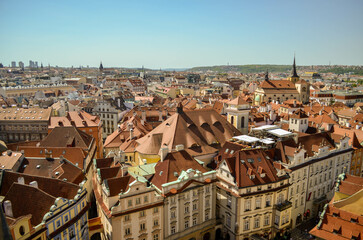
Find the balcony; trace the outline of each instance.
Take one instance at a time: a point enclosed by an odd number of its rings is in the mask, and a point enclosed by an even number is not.
[[[275,204],[276,209],[279,211],[280,211],[280,212],[292,207],[292,203],[291,202],[286,200],[286,201],[280,204]]]

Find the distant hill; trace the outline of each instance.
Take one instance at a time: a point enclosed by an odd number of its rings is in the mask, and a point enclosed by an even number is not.
[[[221,72],[226,72],[233,71],[245,73],[255,73],[264,72],[267,70],[270,72],[288,72],[292,70],[292,66],[290,65],[269,65],[265,64],[267,65],[229,65],[211,66],[195,67],[188,70],[197,72],[200,71],[204,72],[208,71]]]
[[[327,69],[321,70],[320,72],[324,73],[328,73],[343,74],[350,73],[354,75],[358,75],[363,76],[363,66],[335,66]]]

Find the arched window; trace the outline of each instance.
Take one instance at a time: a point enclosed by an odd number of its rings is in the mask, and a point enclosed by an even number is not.
[[[231,116],[231,124],[234,125],[234,116]]]
[[[244,115],[241,119],[241,128],[244,128],[245,126],[245,119]]]

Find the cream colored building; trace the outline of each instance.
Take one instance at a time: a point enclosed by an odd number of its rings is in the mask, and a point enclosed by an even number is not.
[[[268,76],[268,72],[266,73],[265,80],[259,85],[255,91],[254,96],[254,104],[261,105],[263,102],[268,103],[273,101],[281,103],[284,101],[291,99],[295,99],[305,103],[309,102],[310,91],[310,87],[309,83],[302,79],[298,76],[296,71],[295,58],[294,61],[292,75],[286,80],[270,80]]]
[[[42,92],[44,93],[49,92],[62,91],[65,93],[69,93],[77,90],[72,86],[70,86],[66,84],[56,84],[50,85],[46,84],[42,84],[40,85],[19,86],[13,87],[4,87],[0,88],[0,95],[6,97],[15,97],[26,96],[30,97],[34,96],[38,92]]]
[[[208,171],[199,163],[195,160],[185,151],[181,149],[179,151],[167,153],[167,152],[162,153],[161,160],[155,166],[155,174],[151,181],[152,184],[160,195],[164,196],[164,213],[163,211],[164,221],[163,227],[164,233],[164,239],[177,240],[175,239],[187,240],[191,239],[198,240],[202,240],[215,239],[215,229],[216,225],[215,208],[215,197],[216,191],[215,187],[216,175],[215,171]]]
[[[102,235],[103,239],[112,239],[114,240],[121,239],[159,240],[164,239],[163,234],[163,199],[149,183],[147,179],[142,176],[134,174],[123,175],[127,170],[120,168],[118,173],[109,174],[114,171],[113,167],[110,167],[113,160],[108,162],[109,164],[104,164],[109,160],[105,159],[98,159],[95,161],[96,173],[93,180],[94,191],[97,202],[98,214],[101,218],[103,226],[104,234]]]
[[[8,143],[15,142],[31,141],[38,140],[42,140],[48,133],[48,125],[50,120],[52,109],[50,108],[45,109],[41,108],[0,108],[0,140]]]
[[[217,168],[217,176],[220,180],[217,185],[217,218],[221,218],[224,228],[218,231],[219,237],[223,237],[226,239],[261,239],[258,237],[264,237],[271,240],[277,233],[284,232],[290,227],[291,204],[288,200],[288,191],[289,183],[288,176],[284,170],[275,168],[263,149],[236,150],[242,148],[238,144],[228,143],[224,147],[220,153],[221,159]]]
[[[294,140],[289,140],[283,141],[277,144],[277,151],[281,151],[282,158],[280,162],[281,166],[287,169],[290,175],[289,201],[292,202],[291,219],[293,228],[300,224],[305,220],[316,217],[323,208],[326,203],[330,201],[334,193],[333,188],[334,182],[338,175],[344,172],[349,172],[350,164],[353,150],[349,144],[349,138],[345,137],[341,138],[339,143],[336,145],[327,133],[318,133],[299,137]]]

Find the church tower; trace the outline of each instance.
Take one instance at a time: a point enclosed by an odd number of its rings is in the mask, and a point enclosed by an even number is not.
[[[103,68],[104,70],[103,65],[101,60],[99,68],[100,72],[103,72]]]
[[[227,120],[235,127],[244,134],[248,134],[248,125],[249,119],[250,105],[244,100],[243,100],[241,96],[238,96],[238,97],[228,102],[228,106],[226,110],[227,114]]]
[[[299,81],[300,77],[297,75],[296,66],[295,57],[294,55],[293,67],[292,72],[292,76],[288,78],[288,80],[294,83],[294,84]]]

